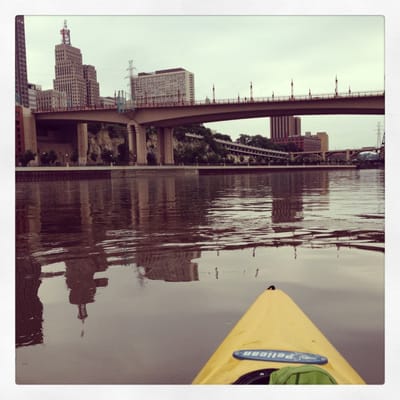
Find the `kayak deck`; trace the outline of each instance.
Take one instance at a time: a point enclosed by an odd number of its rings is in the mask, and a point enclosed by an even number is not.
[[[241,377],[250,372],[263,369],[278,369],[289,366],[297,366],[307,363],[316,364],[334,377],[338,384],[364,384],[364,381],[290,297],[281,290],[265,290],[256,300],[238,322],[194,379],[193,384],[230,384],[235,382]],[[297,357],[285,352],[306,353],[306,355]],[[316,355],[323,357],[318,361],[310,359]],[[259,360],[265,358],[274,360],[270,361]]]

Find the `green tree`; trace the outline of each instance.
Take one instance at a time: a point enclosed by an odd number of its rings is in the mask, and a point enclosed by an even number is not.
[[[257,135],[252,136],[250,141],[250,145],[256,147],[265,148],[267,149],[273,147],[273,143],[267,138],[261,135],[257,134]]]
[[[299,147],[294,143],[290,142],[285,145],[285,151],[290,152],[296,152],[300,151]]]
[[[77,162],[78,160],[78,153],[76,149],[74,150],[73,150],[70,156],[70,161],[73,162]]]
[[[128,163],[129,161],[129,148],[127,143],[125,142],[119,145],[118,146],[118,162],[123,163]]]
[[[106,164],[110,164],[110,163],[115,161],[112,150],[107,149],[103,149],[102,154],[101,152],[101,157],[104,163]]]
[[[236,138],[236,143],[246,145],[250,145],[251,137],[250,135],[244,134],[240,134],[239,138],[237,140]]]
[[[29,163],[31,161],[35,159],[36,154],[31,151],[32,150],[26,150],[26,151],[18,156],[18,160],[21,164],[22,166],[26,167]]]
[[[222,134],[217,132],[217,133],[213,134],[214,138],[223,140],[227,141],[232,142],[232,140],[230,136],[226,134]]]
[[[147,155],[147,161],[148,165],[157,165],[157,159],[155,154],[151,152],[148,152]]]
[[[90,154],[90,159],[94,162],[96,162],[97,158],[97,154],[93,152]]]
[[[43,152],[40,156],[40,158],[41,164],[46,165],[50,165],[54,163],[57,159],[58,157],[54,150],[50,150],[49,152]]]
[[[87,128],[88,126],[88,131],[89,131],[95,134],[101,130],[103,124],[99,122],[89,122]]]

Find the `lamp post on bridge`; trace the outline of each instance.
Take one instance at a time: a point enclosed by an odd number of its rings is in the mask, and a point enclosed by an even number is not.
[[[335,97],[339,96],[338,95],[338,81],[337,76],[336,74],[335,81]]]
[[[291,81],[291,99],[295,98],[294,97],[293,90],[293,78]]]

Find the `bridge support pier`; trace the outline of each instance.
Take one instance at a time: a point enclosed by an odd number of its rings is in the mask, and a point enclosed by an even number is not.
[[[128,141],[129,159],[130,159],[129,163],[130,165],[134,163],[136,163],[137,155],[135,129],[133,125],[129,124],[127,126],[128,138],[127,136]],[[130,158],[133,157],[132,159]]]
[[[147,165],[147,156],[146,133],[146,128],[138,123],[130,121],[127,126],[128,134],[128,140],[129,152],[133,155],[135,163],[139,165]]]
[[[83,166],[87,164],[88,139],[87,123],[78,123],[77,126],[77,136],[78,158],[78,165]]]
[[[346,150],[345,157],[346,162],[349,162],[350,160],[350,150]]]
[[[157,128],[157,160],[160,164],[165,165],[174,165],[173,140],[173,128],[167,128]]]

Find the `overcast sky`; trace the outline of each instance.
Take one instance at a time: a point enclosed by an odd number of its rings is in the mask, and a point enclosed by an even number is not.
[[[132,59],[137,73],[182,66],[195,74],[195,96],[198,101],[212,96],[212,86],[215,85],[216,99],[250,97],[250,82],[253,82],[253,97],[280,96],[290,95],[291,83],[293,78],[295,95],[325,93],[334,93],[336,75],[339,91],[368,91],[384,89],[384,17],[380,16],[61,16],[25,16],[26,45],[29,82],[40,84],[45,90],[53,87],[55,57],[54,48],[61,40],[60,30],[66,18],[71,35],[71,44],[81,50],[84,63],[96,66],[101,96],[112,96],[115,90],[128,90],[128,62]],[[328,131],[331,149],[375,145],[377,141],[377,129],[379,121],[382,134],[384,130],[384,116],[302,116],[302,132]],[[240,133],[269,135],[269,118],[211,123],[205,125],[236,139]]]

